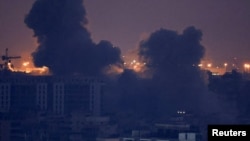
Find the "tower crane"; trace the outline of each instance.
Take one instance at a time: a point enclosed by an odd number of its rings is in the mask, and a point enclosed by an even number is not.
[[[14,59],[19,59],[22,57],[20,56],[9,56],[8,53],[8,48],[6,48],[5,51],[5,55],[2,56],[2,60],[4,61],[4,64],[2,64],[2,68],[4,69],[11,70],[13,67],[12,63],[11,65],[11,60]]]

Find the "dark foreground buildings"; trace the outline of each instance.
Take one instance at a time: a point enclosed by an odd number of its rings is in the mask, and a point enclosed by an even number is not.
[[[29,76],[26,75],[22,76],[8,76],[0,78],[0,112],[11,112],[34,111],[41,111],[49,113],[55,115],[64,115],[69,114],[74,111],[80,111],[86,114],[95,115],[100,115],[101,111],[101,101],[103,90],[104,83],[102,81],[95,78],[75,77],[67,77],[45,76]]]
[[[128,131],[119,125],[115,116],[105,117],[102,113],[104,105],[103,104],[103,99],[106,87],[106,84],[101,79],[93,77],[72,76],[34,75],[30,75],[22,73],[11,73],[7,75],[0,75],[0,141],[98,141],[106,141],[110,140],[115,141],[190,141],[201,141],[200,133],[199,129],[195,128],[188,123],[179,120],[179,118],[190,117],[185,114],[177,115],[178,122],[160,123],[154,123],[152,124],[146,123],[139,128],[138,127],[129,129]]]
[[[103,81],[92,77],[70,76],[66,77],[52,76],[41,76],[23,75],[16,74],[18,75],[1,75],[0,80],[0,141],[47,141],[52,140],[56,141],[71,140],[90,140],[94,139],[96,126],[92,125],[88,125],[92,122],[96,124],[97,122],[105,123],[108,119],[100,117],[102,109],[102,98],[104,85]]]

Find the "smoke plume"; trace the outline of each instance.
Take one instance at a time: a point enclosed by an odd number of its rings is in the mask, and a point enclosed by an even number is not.
[[[83,5],[83,0],[36,0],[28,15],[26,16],[25,21],[26,25],[34,31],[34,36],[37,37],[39,45],[36,50],[36,51],[32,53],[34,64],[38,67],[45,66],[49,67],[52,72],[59,75],[79,73],[89,75],[97,75],[102,73],[103,69],[110,65],[116,64],[120,64],[122,61],[120,57],[121,52],[119,48],[113,46],[110,42],[106,41],[102,41],[97,44],[93,42],[89,33],[85,26],[88,22],[86,18],[86,11]]]
[[[146,71],[144,73],[151,76],[149,78],[129,79],[129,82],[122,83],[120,80],[120,86],[126,86],[126,91],[130,90],[127,84],[131,85],[131,92],[127,92],[135,94],[129,99],[138,100],[133,103],[141,104],[144,102],[143,106],[139,107],[148,107],[148,103],[156,115],[163,115],[163,113],[172,113],[178,110],[197,111],[201,110],[201,105],[202,95],[206,90],[204,78],[202,72],[198,66],[204,54],[205,50],[203,46],[200,43],[202,36],[202,32],[194,27],[187,27],[181,35],[175,31],[163,29],[154,32],[146,39],[141,41],[138,50],[140,61],[145,63]],[[120,79],[124,80],[125,75],[121,75]],[[137,85],[136,89],[132,88]],[[137,111],[145,111],[141,109]],[[136,107],[131,108],[136,110]],[[134,75],[130,75],[131,78]]]
[[[202,72],[198,66],[204,54],[205,50],[201,44],[202,32],[194,27],[188,27],[180,34],[175,31],[163,29],[154,32],[146,39],[141,41],[138,50],[138,55],[141,62],[145,63],[143,75],[137,73],[130,70],[123,70],[123,73],[118,75],[118,81],[114,86],[114,90],[110,90],[109,101],[115,101],[114,98],[121,99],[121,102],[115,102],[121,105],[114,105],[109,107],[121,108],[117,111],[131,111],[137,114],[139,120],[141,113],[151,118],[160,117],[163,115],[179,110],[195,111],[199,110],[204,92],[206,88],[202,74]],[[86,10],[84,9],[82,0],[36,0],[28,15],[26,16],[25,21],[28,27],[34,31],[34,36],[37,37],[39,45],[34,53],[32,53],[34,64],[39,67],[44,66],[49,67],[53,74],[62,75],[74,74],[78,73],[86,75],[97,75],[102,74],[103,70],[116,66],[122,65],[121,53],[119,48],[115,47],[108,41],[101,41],[98,43],[94,43],[91,38],[90,34],[86,28],[88,22],[86,18]],[[151,75],[147,78],[139,76]]]
[[[146,63],[147,70],[152,73],[152,85],[157,91],[159,98],[161,104],[159,108],[167,109],[171,107],[171,110],[185,109],[190,110],[197,107],[199,102],[201,93],[204,91],[205,86],[200,68],[198,66],[203,56],[205,51],[204,47],[200,43],[202,36],[202,32],[194,27],[191,26],[185,29],[182,34],[179,34],[175,31],[161,29],[151,34],[149,38],[140,42],[139,51],[138,53],[142,61]]]

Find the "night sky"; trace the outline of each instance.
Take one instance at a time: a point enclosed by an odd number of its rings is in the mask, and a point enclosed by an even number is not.
[[[114,45],[119,47],[124,55],[133,49],[137,48],[139,41],[151,34],[153,32],[162,28],[179,32],[181,34],[186,27],[191,26],[201,30],[203,34],[201,43],[206,49],[206,58],[214,62],[223,63],[231,58],[236,57],[245,60],[250,60],[250,4],[249,0],[206,0],[208,1],[192,0],[188,1],[184,0],[133,0],[85,0],[84,3],[87,13],[88,22],[87,26],[92,38],[95,42],[99,42],[101,40],[108,40]],[[29,55],[37,48],[36,38],[33,38],[33,31],[26,26],[24,22],[24,18],[31,8],[34,0],[11,1],[9,0],[0,0],[0,51],[2,55],[5,48],[9,48],[11,55],[21,55],[23,59],[21,60],[27,60]]]

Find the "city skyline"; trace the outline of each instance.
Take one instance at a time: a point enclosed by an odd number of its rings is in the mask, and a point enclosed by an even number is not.
[[[204,59],[208,59],[215,63],[225,63],[236,57],[247,62],[249,59],[249,43],[250,35],[248,31],[250,28],[250,24],[248,1],[243,0],[239,1],[208,1],[202,2],[194,0],[192,2],[178,1],[164,1],[160,0],[156,1],[149,0],[145,1],[117,1],[111,0],[103,2],[104,1],[95,1],[85,0],[84,3],[86,9],[88,22],[87,27],[94,42],[98,42],[101,40],[107,40],[121,49],[123,55],[131,54],[134,50],[138,48],[138,43],[153,32],[161,28],[177,31],[180,34],[186,27],[191,25],[201,30],[203,33],[201,44],[205,47],[206,51]],[[22,57],[21,61],[32,61],[28,56],[35,51],[37,44],[32,32],[25,24],[24,21],[25,15],[28,14],[34,1],[32,0],[28,0],[12,3],[5,0],[1,0],[0,29],[0,47],[3,52],[5,48],[9,48],[13,54],[21,55]],[[19,62],[15,65],[20,65],[23,63]]]
[[[91,141],[100,140],[135,141],[191,140],[198,141],[206,141],[210,131],[209,124],[246,124],[250,122],[250,94],[250,60],[249,55],[250,35],[249,2],[245,0],[238,1],[228,0],[215,1],[183,0],[178,1],[162,0],[104,0],[28,0],[12,2],[5,0],[0,0],[0,55],[2,60],[0,67],[0,141],[32,140],[77,141],[87,140]]]

